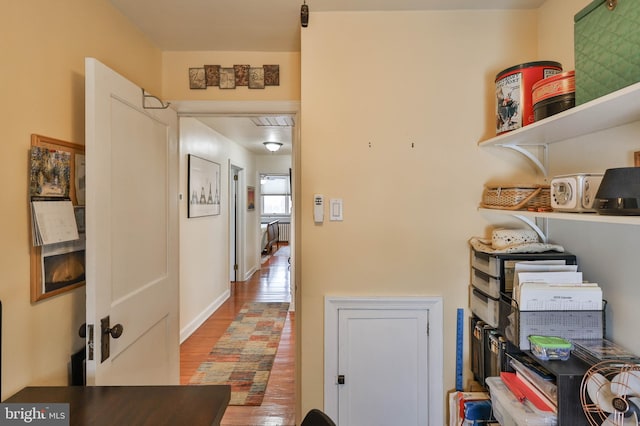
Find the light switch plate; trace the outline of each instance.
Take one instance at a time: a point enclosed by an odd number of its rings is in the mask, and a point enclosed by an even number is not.
[[[330,221],[342,221],[343,219],[343,200],[341,199],[330,199]]]

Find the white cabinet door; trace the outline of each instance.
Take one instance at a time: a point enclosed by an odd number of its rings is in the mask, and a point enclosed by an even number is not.
[[[142,89],[94,59],[88,57],[85,63],[86,77],[86,322],[93,330],[94,346],[87,349],[87,383],[91,385],[179,384],[178,253],[178,172],[177,115],[172,109],[144,109]],[[122,326],[121,335],[115,338],[105,334],[105,340],[110,346],[108,359],[102,346],[101,322],[107,317],[113,330],[117,324]]]
[[[338,424],[346,426],[415,426],[428,424],[428,408],[429,402],[428,389],[429,375],[427,358],[428,352],[428,311],[403,309],[341,309],[338,314],[338,374],[339,378],[338,391]]]

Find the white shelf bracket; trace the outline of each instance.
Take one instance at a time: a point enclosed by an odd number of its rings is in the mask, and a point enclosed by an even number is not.
[[[548,220],[545,218],[541,218],[542,222],[542,227],[545,229],[541,229],[536,222],[536,219],[522,215],[516,214],[512,216],[523,222],[533,229],[537,233],[540,238],[541,242],[548,243]]]
[[[535,155],[529,150],[524,148],[525,145],[511,144],[503,144],[505,145],[500,145],[501,147],[511,149],[520,153],[532,162],[533,162],[546,179],[547,175],[548,155],[548,144],[536,145],[537,146],[541,146],[543,150],[542,161]]]

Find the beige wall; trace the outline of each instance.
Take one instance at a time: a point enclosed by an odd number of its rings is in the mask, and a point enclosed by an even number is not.
[[[443,378],[446,391],[454,388],[455,308],[468,306],[469,264],[468,238],[485,234],[491,219],[476,212],[483,185],[488,180],[529,178],[534,173],[530,165],[517,156],[497,150],[479,150],[477,141],[494,134],[494,81],[496,73],[511,65],[537,59],[537,11],[459,11],[453,12],[337,13],[314,13],[313,24],[302,32],[302,140],[301,144],[302,202],[301,216],[303,264],[299,313],[301,320],[302,412],[323,404],[323,299],[325,295],[372,296],[444,296],[444,365]],[[344,199],[344,221],[313,224],[311,199],[314,193]]]
[[[168,51],[163,53],[163,94],[167,99],[182,100],[267,101],[277,100],[283,101],[300,99],[300,52],[248,52],[198,51],[186,52]],[[245,86],[234,89],[221,89],[217,87],[209,87],[203,90],[193,90],[189,88],[188,69],[202,67],[206,64],[220,65],[224,67],[231,67],[235,64],[246,64],[256,67],[268,64],[278,64],[280,71],[280,86],[268,86],[263,89],[250,89]]]
[[[180,321],[181,341],[187,337],[228,298],[230,277],[229,236],[229,163],[242,169],[241,193],[245,193],[246,185],[257,186],[257,182],[254,155],[242,147],[213,130],[194,118],[184,117],[180,119],[180,192],[184,195],[180,205]],[[197,218],[187,218],[187,207],[188,153],[218,163],[221,171],[221,210],[220,215]],[[240,244],[250,257],[250,268],[256,270],[259,266],[259,255],[257,222],[259,218],[257,211],[248,212],[241,208],[238,219],[246,221],[247,232],[246,241]]]
[[[84,346],[77,330],[84,321],[84,288],[30,305],[29,245],[30,241],[29,212],[27,201],[27,161],[31,134],[36,133],[80,144],[84,144],[84,58],[91,55],[152,92],[161,94],[161,54],[105,0],[64,0],[52,2],[47,0],[27,0],[18,2],[3,2],[0,11],[0,23],[3,35],[0,39],[2,58],[0,62],[0,116],[3,124],[0,131],[3,149],[3,165],[0,169],[2,188],[0,234],[4,243],[0,249],[0,269],[4,272],[0,282],[0,297],[4,307],[2,397],[6,397],[26,385],[67,383],[67,365],[71,354]]]

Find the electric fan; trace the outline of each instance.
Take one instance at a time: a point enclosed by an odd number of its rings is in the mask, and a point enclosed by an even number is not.
[[[640,418],[640,363],[620,360],[608,360],[593,365],[585,374],[582,381],[580,391],[580,399],[586,417],[592,426],[638,426]]]

